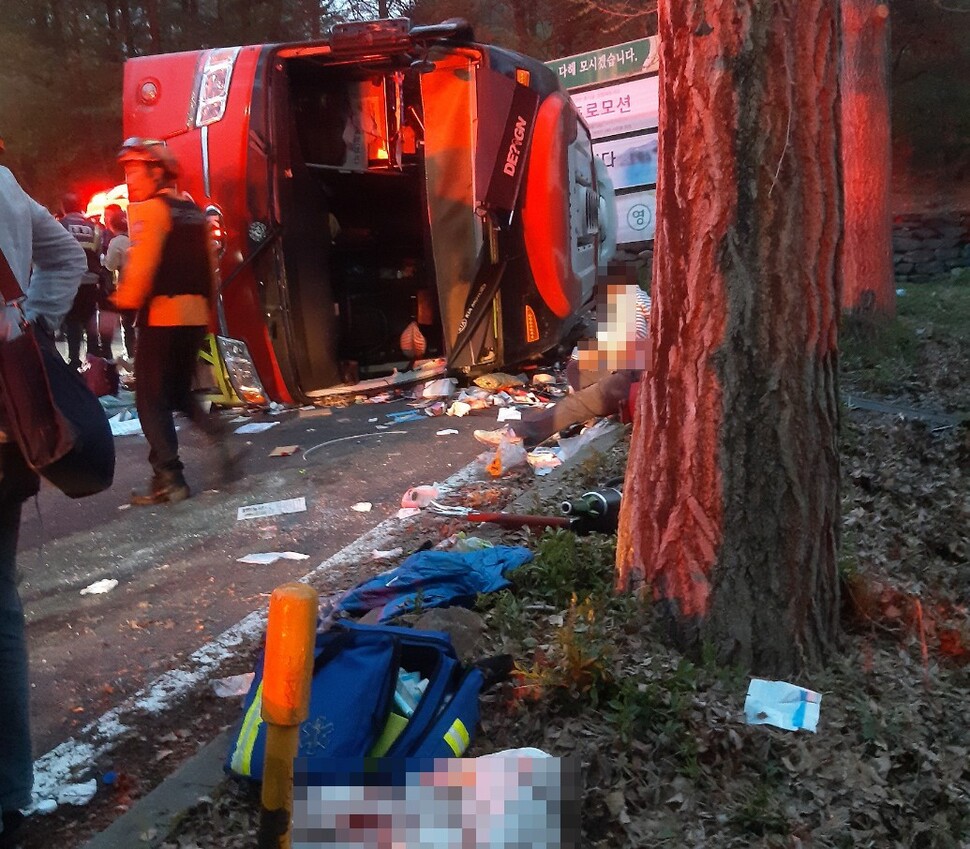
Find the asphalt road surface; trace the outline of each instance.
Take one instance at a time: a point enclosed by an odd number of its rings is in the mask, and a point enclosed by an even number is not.
[[[31,655],[33,742],[36,757],[44,754],[187,658],[195,650],[263,604],[274,587],[305,574],[399,509],[401,496],[410,486],[446,480],[484,450],[472,437],[473,429],[497,427],[494,409],[463,418],[437,417],[395,425],[387,413],[411,409],[401,401],[310,411],[293,410],[260,419],[279,422],[265,433],[230,436],[234,447],[250,443],[242,479],[221,487],[217,460],[205,437],[180,418],[179,439],[193,497],[177,505],[128,507],[129,494],[148,480],[147,445],[142,436],[118,437],[116,482],[108,492],[74,502],[46,485],[35,502],[25,503],[18,559]],[[307,511],[258,519],[237,520],[238,507],[302,497],[306,498]],[[282,560],[267,566],[236,562],[244,554],[286,550],[309,555],[308,561]],[[81,590],[102,579],[116,579],[119,585],[105,594],[81,594]],[[275,446],[299,445],[292,456],[269,457]],[[358,502],[372,502],[370,513],[351,509]],[[435,435],[446,427],[458,429],[458,435]]]

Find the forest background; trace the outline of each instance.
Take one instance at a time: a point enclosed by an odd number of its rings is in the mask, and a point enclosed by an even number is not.
[[[460,16],[473,24],[477,38],[547,60],[652,35],[656,32],[656,3],[619,0],[414,0],[410,3],[391,0],[4,0],[0,31],[0,134],[6,141],[5,164],[14,169],[25,187],[42,202],[54,207],[63,191],[75,191],[84,199],[119,182],[122,176],[113,159],[122,135],[121,90],[124,60],[149,54],[256,43],[298,41],[325,37],[331,24],[348,20],[402,16],[422,25]],[[890,0],[894,188],[898,202],[894,212],[913,211],[929,197],[934,206],[967,206],[962,200],[947,200],[953,189],[970,182],[970,0]]]

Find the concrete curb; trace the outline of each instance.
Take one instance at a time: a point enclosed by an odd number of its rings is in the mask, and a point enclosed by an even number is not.
[[[81,849],[118,849],[122,847],[141,847],[155,849],[162,844],[179,816],[196,805],[202,796],[211,796],[214,790],[221,782],[231,780],[222,769],[228,749],[230,731],[224,731],[184,763],[170,776],[135,804],[106,829],[87,842]],[[527,507],[555,487],[557,479],[564,473],[589,459],[594,453],[607,451],[619,441],[625,429],[619,425],[607,430],[546,476],[535,478],[535,491],[524,492],[514,503],[514,509]]]
[[[152,791],[140,799],[126,812],[108,827],[84,845],[83,849],[118,849],[122,847],[155,847],[162,843],[178,817],[198,803],[200,798],[209,795],[220,782],[226,779],[223,765],[229,742],[229,731],[224,731],[189,759]]]

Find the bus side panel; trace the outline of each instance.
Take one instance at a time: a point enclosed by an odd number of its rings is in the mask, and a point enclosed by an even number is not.
[[[255,247],[249,236],[250,215],[246,188],[249,121],[255,75],[262,46],[240,48],[233,69],[225,112],[221,118],[201,129],[194,126],[198,76],[206,51],[144,57],[126,62],[124,82],[124,134],[165,139],[180,161],[184,175],[177,186],[203,208],[213,205],[223,214],[225,250],[220,262],[220,272],[223,283],[222,304],[226,325],[221,331],[246,343],[270,399],[292,401],[282,378],[268,334],[259,284],[251,264],[235,274]],[[138,95],[144,83],[150,81],[158,85],[158,99],[152,104],[145,104]]]

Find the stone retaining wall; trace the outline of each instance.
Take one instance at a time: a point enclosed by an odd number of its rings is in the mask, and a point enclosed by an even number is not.
[[[959,274],[962,269],[970,269],[970,213],[954,213],[928,214],[895,215],[893,226],[893,240],[895,275],[897,282],[922,282],[948,274]]]
[[[955,275],[970,267],[970,212],[896,215],[893,224],[893,241],[895,278],[898,283],[913,283],[924,282],[950,274]],[[652,263],[653,241],[635,247],[632,251],[619,251],[617,259],[637,260],[648,269],[647,277]]]

